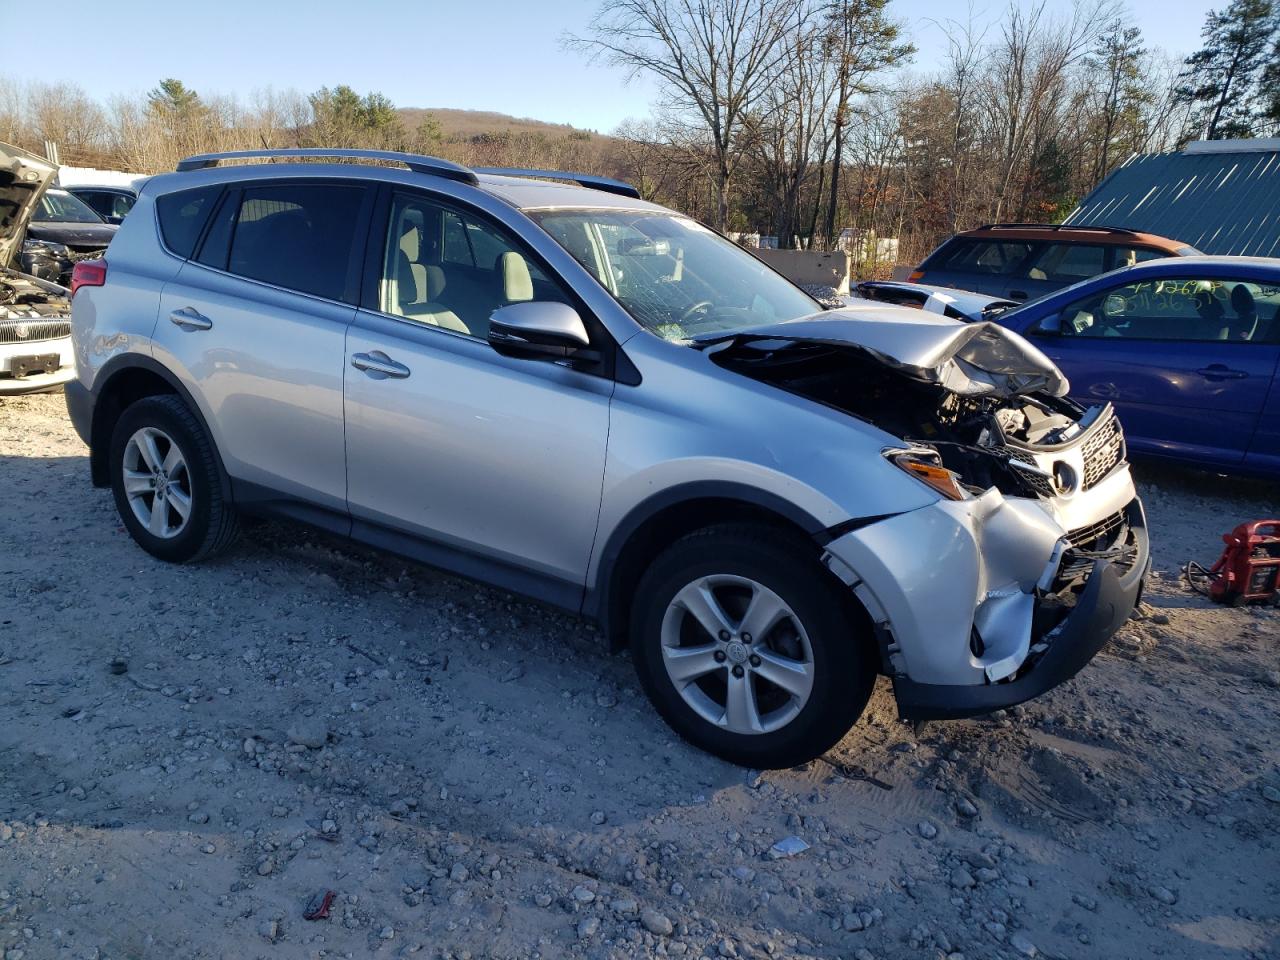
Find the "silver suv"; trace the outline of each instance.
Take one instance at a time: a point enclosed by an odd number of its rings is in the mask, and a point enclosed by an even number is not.
[[[243,514],[284,516],[593,618],[613,648],[629,644],[643,687],[671,726],[696,745],[737,763],[769,768],[810,760],[835,744],[863,712],[878,673],[889,677],[904,718],[965,717],[1023,701],[1076,674],[1133,610],[1149,559],[1144,518],[1127,466],[1122,431],[1108,406],[1083,409],[1067,400],[1063,375],[1028,342],[1002,328],[894,306],[830,312],[729,240],[614,181],[552,171],[474,170],[428,157],[360,151],[296,150],[196,156],[146,183],[104,260],[79,265],[72,319],[78,378],[66,391],[71,418],[90,448],[93,483],[111,487],[122,521],[143,549],[169,562],[199,561],[230,544]]]

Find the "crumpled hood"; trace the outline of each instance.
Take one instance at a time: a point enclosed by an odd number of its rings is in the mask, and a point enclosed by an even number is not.
[[[33,221],[29,224],[26,234],[27,238],[35,240],[43,240],[77,246],[108,246],[119,227],[113,224],[46,221]]]
[[[16,267],[18,253],[26,228],[40,198],[57,175],[58,167],[32,154],[6,143],[0,142],[0,267]]]
[[[887,305],[879,308],[860,308],[856,311],[835,310],[793,320],[746,329],[732,335],[703,338],[703,343],[731,340],[783,340],[850,346],[865,350],[880,361],[916,379],[936,383],[959,395],[1008,397],[1037,391],[1063,397],[1069,390],[1068,380],[1049,358],[1019,334],[991,322],[966,323],[920,310]]]

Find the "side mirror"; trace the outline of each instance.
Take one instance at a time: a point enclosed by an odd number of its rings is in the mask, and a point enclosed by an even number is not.
[[[1060,313],[1054,313],[1042,318],[1029,332],[1035,334],[1046,336],[1058,336],[1062,334],[1062,314]]]
[[[491,346],[502,355],[525,359],[570,358],[595,362],[599,358],[598,352],[589,349],[590,340],[584,324],[576,310],[565,304],[552,301],[529,301],[511,304],[495,310],[491,316],[487,340]]]
[[[114,214],[109,214],[104,216],[105,222],[112,225],[118,225],[122,224],[124,218],[122,215]]]

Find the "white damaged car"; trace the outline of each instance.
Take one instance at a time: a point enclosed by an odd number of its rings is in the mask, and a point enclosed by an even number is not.
[[[27,225],[42,195],[56,176],[57,167],[19,148],[0,142],[0,396],[58,390],[76,375],[70,336],[70,291],[60,285],[20,272],[17,268]]]

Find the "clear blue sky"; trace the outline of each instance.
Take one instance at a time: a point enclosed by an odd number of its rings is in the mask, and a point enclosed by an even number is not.
[[[34,43],[5,42],[0,77],[75,81],[102,101],[117,93],[138,93],[173,75],[198,91],[243,94],[267,86],[308,91],[345,82],[360,92],[381,91],[400,106],[482,109],[607,131],[629,116],[644,117],[657,90],[648,79],[622,85],[622,73],[561,48],[564,31],[584,31],[600,0],[477,0],[444,3],[437,0],[214,0],[209,4],[162,0],[113,0],[89,10],[87,5],[38,32]],[[1128,0],[1129,9],[1149,43],[1182,55],[1196,48],[1206,11],[1228,0]],[[890,8],[906,25],[919,50],[913,70],[929,73],[939,62],[945,46],[934,21],[964,17],[966,0],[892,0]],[[0,14],[11,35],[17,29],[13,18],[32,16],[31,0],[0,0]],[[975,15],[997,17],[1003,10],[1005,0],[974,0]],[[1048,0],[1050,9],[1067,10],[1069,0]]]

